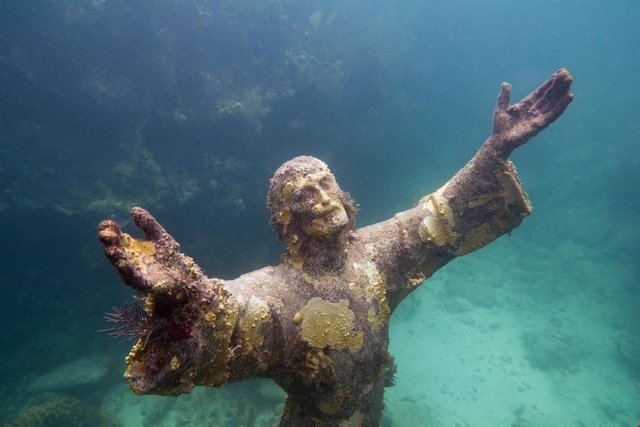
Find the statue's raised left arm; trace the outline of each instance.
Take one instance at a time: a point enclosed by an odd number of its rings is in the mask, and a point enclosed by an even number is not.
[[[385,276],[389,302],[392,309],[407,295],[438,269],[457,256],[466,254],[482,247],[518,226],[524,218],[531,213],[531,205],[521,185],[514,165],[508,158],[513,150],[526,142],[558,118],[574,98],[570,91],[572,77],[565,68],[555,73],[530,95],[514,105],[509,105],[511,89],[509,84],[503,83],[493,117],[493,132],[472,159],[452,178],[438,190],[422,198],[416,207],[399,213],[389,220],[359,229],[356,234]]]

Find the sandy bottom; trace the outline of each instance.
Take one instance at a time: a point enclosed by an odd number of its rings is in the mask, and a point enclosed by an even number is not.
[[[391,326],[391,349],[399,366],[397,386],[386,392],[388,407],[386,425],[452,426],[636,426],[640,420],[640,354],[637,305],[633,308],[629,300],[637,302],[637,285],[628,264],[613,262],[602,254],[567,241],[551,251],[511,236],[478,253],[456,261],[440,272],[399,309]]]

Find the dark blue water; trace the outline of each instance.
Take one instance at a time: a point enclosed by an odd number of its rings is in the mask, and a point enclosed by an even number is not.
[[[535,210],[514,233],[445,267],[401,305],[391,323],[391,350],[398,363],[397,385],[386,392],[384,426],[626,426],[640,423],[640,120],[640,54],[640,4],[635,1],[379,1],[222,0],[218,1],[26,0],[0,3],[0,392],[1,421],[16,425],[228,426],[276,424],[283,404],[283,392],[266,380],[202,390],[177,398],[132,395],[121,375],[130,344],[110,341],[95,331],[105,327],[101,314],[131,297],[104,257],[96,238],[96,223],[108,217],[127,225],[128,209],[139,204],[150,210],[212,277],[229,278],[277,261],[283,248],[272,233],[264,200],[270,176],[282,162],[304,153],[326,160],[342,186],[359,204],[358,226],[386,219],[440,186],[468,160],[490,132],[492,111],[501,81],[512,83],[514,101],[526,95],[558,68],[567,67],[574,76],[575,101],[558,121],[512,156]]]

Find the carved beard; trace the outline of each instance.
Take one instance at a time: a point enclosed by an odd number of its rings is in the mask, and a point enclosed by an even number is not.
[[[344,208],[341,205],[340,207],[322,215],[312,218],[304,228],[304,231],[307,236],[316,237],[329,237],[334,235],[346,227],[349,221],[347,214]]]

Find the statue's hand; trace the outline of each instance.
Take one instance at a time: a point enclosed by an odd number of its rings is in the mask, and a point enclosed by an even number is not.
[[[147,211],[141,208],[133,208],[131,214],[134,225],[145,233],[142,239],[136,239],[121,231],[116,222],[109,220],[102,221],[99,226],[99,238],[105,248],[105,253],[126,284],[141,292],[137,299],[144,311],[139,315],[128,315],[126,310],[117,311],[110,316],[114,333],[137,338],[136,344],[126,359],[127,366],[125,376],[135,393],[177,394],[189,391],[195,384],[221,384],[226,378],[226,365],[229,345],[236,318],[224,311],[228,297],[221,281],[207,278],[191,258],[181,253],[179,245]]]
[[[105,248],[105,254],[116,268],[126,284],[137,290],[147,293],[151,292],[170,293],[177,288],[185,288],[189,284],[204,278],[202,271],[191,259],[180,252],[180,246],[146,210],[137,207],[132,209],[131,215],[134,225],[144,232],[144,237],[138,240],[121,231],[117,223],[110,220],[102,221],[99,226],[99,238]]]
[[[514,149],[525,143],[540,131],[545,128],[561,115],[574,97],[569,91],[573,78],[566,69],[560,69],[549,78],[537,89],[521,101],[513,105],[509,106],[511,87],[508,83],[503,83],[494,113],[493,122],[493,130],[491,138],[491,145],[502,158],[506,159]]]

